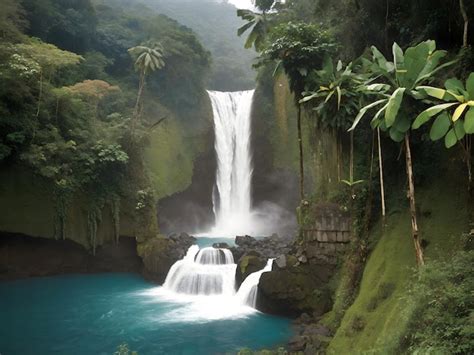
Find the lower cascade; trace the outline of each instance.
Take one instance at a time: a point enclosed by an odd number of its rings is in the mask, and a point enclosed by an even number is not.
[[[270,259],[262,270],[250,274],[244,281],[238,291],[235,288],[235,273],[237,265],[235,264],[233,256],[229,249],[209,247],[200,249],[196,244],[189,248],[185,257],[174,264],[170,270],[163,285],[163,289],[167,291],[167,296],[173,298],[173,293],[176,298],[191,297],[186,300],[192,301],[192,298],[203,300],[207,298],[211,299],[216,305],[220,304],[226,307],[247,307],[255,308],[257,301],[257,290],[260,277],[263,273],[271,270],[273,259]]]

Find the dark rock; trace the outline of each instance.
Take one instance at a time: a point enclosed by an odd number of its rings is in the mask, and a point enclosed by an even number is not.
[[[264,268],[268,259],[261,257],[258,253],[254,252],[255,253],[247,254],[240,258],[237,264],[235,277],[236,283],[236,288],[238,289],[247,276],[254,272],[256,272]]]
[[[138,244],[137,248],[138,254],[143,259],[144,268],[143,272],[144,276],[160,284],[163,283],[169,270],[174,263],[184,257],[189,247],[195,243],[196,239],[182,232],[179,236],[175,235],[169,238],[160,235],[154,238],[152,238],[143,243]]]
[[[274,262],[278,268],[283,269],[285,268],[287,264],[286,260],[286,256],[285,255],[281,255],[277,258],[276,258]]]
[[[335,269],[329,265],[317,265],[303,264],[298,266],[285,267],[284,269],[274,267],[272,271],[262,274],[258,289],[257,308],[263,312],[293,317],[297,316],[305,312],[309,314],[320,315],[330,310],[331,304],[330,292],[327,288],[327,284]],[[287,258],[287,265],[290,258]],[[293,255],[292,259],[296,259]]]
[[[119,244],[107,243],[98,247],[94,256],[82,246],[70,240],[58,240],[27,236],[19,234],[0,233],[0,280],[10,280],[33,277],[73,273],[123,272],[141,272],[143,265],[137,254],[135,238],[121,237]]]
[[[273,236],[258,239],[248,236],[237,236],[235,242],[237,246],[230,248],[234,256],[234,260],[239,260],[243,255],[247,255],[252,252],[256,252],[263,257],[267,258],[275,258],[279,255],[288,253],[291,249],[292,238],[282,238],[275,234],[271,235]]]
[[[246,235],[247,236],[237,236],[235,239],[235,244],[239,246],[248,246],[255,245],[256,243],[256,239],[250,236]]]

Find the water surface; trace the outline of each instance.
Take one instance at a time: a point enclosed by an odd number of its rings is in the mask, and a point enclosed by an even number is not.
[[[277,346],[286,342],[290,335],[290,322],[286,319],[251,312],[244,315],[233,315],[228,318],[208,319],[204,316],[194,318],[188,305],[156,296],[156,286],[147,282],[136,274],[115,274],[73,275],[38,278],[0,283],[0,353],[4,355],[81,354],[113,354],[119,344],[128,343],[131,349],[138,351],[140,355],[151,354],[215,354],[232,353],[243,347],[259,349]]]

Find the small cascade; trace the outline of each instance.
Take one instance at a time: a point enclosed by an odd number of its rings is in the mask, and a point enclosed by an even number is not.
[[[257,290],[260,277],[263,273],[271,270],[273,259],[268,260],[265,268],[257,272],[251,274],[246,278],[237,292],[235,289],[235,273],[237,265],[234,262],[233,256],[230,249],[209,247],[201,249],[196,245],[190,247],[186,255],[183,259],[176,262],[171,268],[163,285],[163,289],[168,292],[168,296],[175,295],[173,298],[180,299],[184,296],[190,296],[194,298],[187,298],[192,301],[197,296],[201,303],[207,299],[214,305],[213,312],[220,312],[214,309],[220,307],[225,308],[222,314],[228,314],[229,310],[233,310],[237,313],[248,314],[250,307],[255,308],[257,299]]]
[[[174,292],[179,294],[196,295],[225,295],[229,296],[235,294],[234,281],[236,265],[234,264],[232,255],[229,250],[214,248],[205,248],[200,251],[198,246],[191,246],[186,255],[183,259],[175,263],[171,268],[167,276],[163,287]]]
[[[253,273],[247,276],[247,277],[241,285],[237,293],[237,297],[241,303],[249,306],[256,309],[257,299],[257,294],[258,286],[260,279],[261,275],[265,272],[271,271],[273,263],[273,259],[269,259],[265,267],[261,270]]]
[[[197,254],[195,260],[196,263],[206,265],[215,265],[230,264],[234,264],[233,256],[230,250],[226,249],[212,248],[214,247],[208,247],[200,250]]]

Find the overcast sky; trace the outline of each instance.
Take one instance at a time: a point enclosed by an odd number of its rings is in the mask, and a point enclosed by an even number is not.
[[[250,9],[252,9],[253,8],[251,0],[228,0],[230,4],[231,3],[234,4],[237,8]]]

